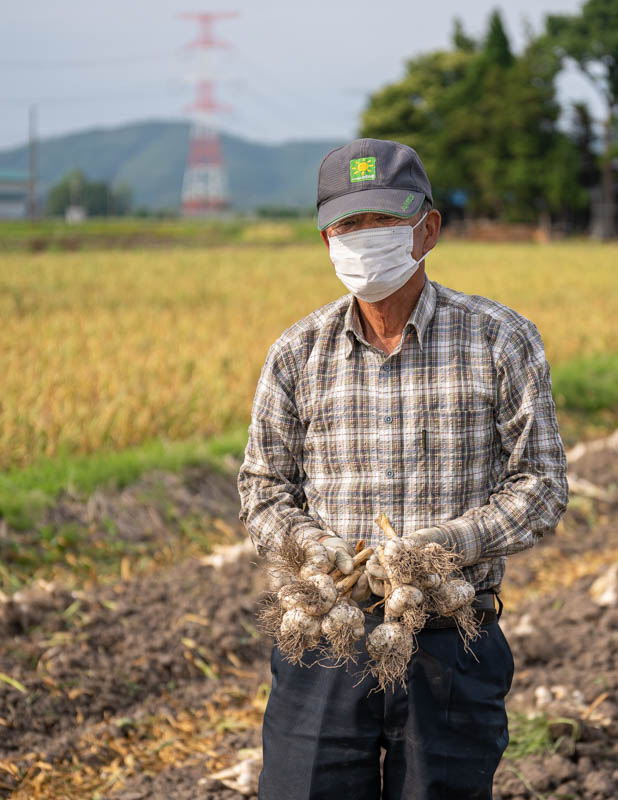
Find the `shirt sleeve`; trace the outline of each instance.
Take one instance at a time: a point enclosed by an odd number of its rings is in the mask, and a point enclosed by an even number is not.
[[[239,472],[238,487],[241,503],[240,519],[246,527],[259,555],[264,556],[280,542],[283,535],[295,535],[308,534],[320,529],[316,521],[303,510],[306,500],[303,489],[304,472],[302,455],[305,431],[299,419],[294,399],[294,385],[290,375],[294,373],[291,355],[280,351],[275,343],[270,349],[260,377],[253,402],[252,415],[244,461]]]
[[[461,517],[436,525],[446,536],[447,543],[460,555],[462,567],[497,557],[507,556],[532,546],[548,531],[552,530],[565,512],[568,500],[567,467],[565,452],[559,433],[551,390],[551,377],[540,334],[532,323],[518,327],[507,339],[496,360],[497,384],[496,426],[502,444],[504,467],[486,505],[466,511]]]

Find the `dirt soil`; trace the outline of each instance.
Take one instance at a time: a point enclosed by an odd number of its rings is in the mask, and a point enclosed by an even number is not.
[[[153,562],[152,570],[77,589],[57,583],[37,582],[0,606],[0,798],[68,800],[239,800],[244,796],[209,777],[212,772],[235,763],[245,749],[260,745],[260,723],[268,691],[270,642],[256,631],[255,611],[264,583],[261,569],[235,521],[234,481],[193,468],[180,476],[168,476],[164,482],[176,502],[226,522],[229,547],[218,555],[204,553],[175,561],[171,538],[169,563]],[[512,741],[519,758],[504,758],[495,779],[495,799],[618,798],[618,599],[612,595],[612,565],[618,562],[618,443],[614,438],[596,449],[573,451],[569,469],[581,481],[590,481],[602,493],[573,494],[567,515],[554,534],[532,549],[510,559],[503,595],[505,609],[501,622],[514,654],[517,669],[509,699]],[[96,498],[64,499],[49,513],[96,527],[98,512],[124,520],[127,541],[143,523],[153,498],[131,486],[122,492],[98,492]],[[545,738],[536,748],[531,745],[534,724]],[[156,524],[159,537],[167,522],[161,517]]]

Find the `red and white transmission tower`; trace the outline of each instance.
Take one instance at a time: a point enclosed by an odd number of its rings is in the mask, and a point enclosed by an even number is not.
[[[212,30],[215,20],[237,16],[237,12],[214,12],[210,13],[186,13],[179,16],[197,20],[201,27],[199,37],[187,47],[199,48],[201,57],[197,80],[197,96],[194,104],[184,109],[193,114],[186,165],[183,181],[181,201],[181,216],[186,217],[205,217],[219,212],[228,206],[227,187],[224,164],[217,127],[217,112],[228,111],[228,107],[218,104],[215,97],[212,62],[208,59],[210,50],[230,46],[213,38]]]

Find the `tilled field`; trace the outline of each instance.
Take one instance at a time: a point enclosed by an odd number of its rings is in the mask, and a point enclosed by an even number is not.
[[[255,630],[255,609],[263,584],[261,569],[234,522],[233,482],[193,469],[167,483],[172,500],[216,517],[231,543],[222,555],[187,555],[174,547],[173,533],[133,487],[80,500],[64,498],[51,513],[96,528],[98,512],[116,517],[127,540],[147,524],[167,543],[168,563],[157,560],[143,572],[76,589],[60,582],[38,583],[2,603],[0,619],[0,798],[66,800],[238,800],[244,796],[208,776],[237,761],[260,743],[260,723],[268,691],[270,643]],[[515,657],[516,673],[509,699],[512,744],[495,781],[495,798],[580,798],[588,800],[618,797],[618,664],[617,532],[618,442],[615,437],[597,448],[574,451],[570,461],[574,490],[568,513],[555,534],[536,547],[511,559],[503,594],[506,608],[501,621]]]

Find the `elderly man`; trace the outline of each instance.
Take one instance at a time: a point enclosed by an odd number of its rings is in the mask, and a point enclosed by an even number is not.
[[[567,504],[566,459],[557,426],[548,367],[541,338],[533,323],[501,303],[451,290],[425,277],[425,257],[437,243],[441,222],[424,167],[414,149],[394,142],[360,138],[325,155],[318,179],[318,224],[336,273],[350,293],[311,313],[284,332],[269,350],[256,392],[247,448],[240,474],[241,516],[260,554],[267,554],[283,536],[322,541],[342,571],[350,572],[354,542],[377,543],[376,515],[385,511],[399,535],[438,542],[456,553],[466,579],[474,585],[483,634],[467,652],[450,618],[432,618],[418,636],[419,649],[409,663],[406,688],[377,692],[370,677],[359,683],[352,670],[289,665],[272,649],[272,690],[263,723],[264,766],[260,781],[260,800],[421,800],[491,798],[492,777],[508,741],[504,700],[512,681],[513,656],[496,620],[493,599],[500,589],[507,556],[530,546],[557,524]],[[357,600],[368,606],[385,591],[379,562],[368,564],[370,587],[357,589]],[[366,615],[369,628],[379,622],[378,613]],[[361,649],[359,668],[368,659]]]

